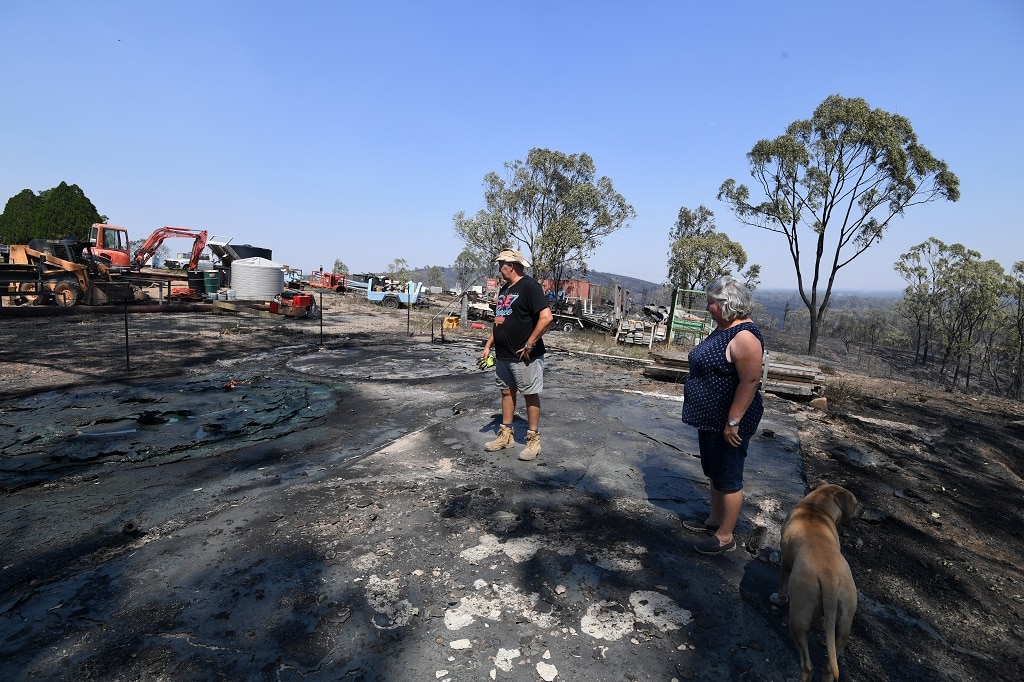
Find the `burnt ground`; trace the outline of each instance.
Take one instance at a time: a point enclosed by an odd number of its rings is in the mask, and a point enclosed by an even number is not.
[[[858,373],[862,360],[826,347],[819,358],[783,357],[828,368],[830,409],[824,414],[788,398],[770,396],[762,433],[752,445],[739,551],[715,559],[694,554],[678,516],[700,514],[707,492],[695,457],[697,440],[678,420],[680,386],[644,379],[638,365],[574,351],[596,343],[551,333],[541,459],[524,465],[508,450],[488,455],[479,446],[493,434],[498,401],[489,377],[472,366],[479,336],[454,334],[445,345],[389,330],[387,312],[349,310],[352,331],[319,345],[277,330],[194,338],[192,355],[164,354],[157,373],[118,377],[96,372],[51,371],[46,354],[68,354],[76,342],[46,343],[54,328],[37,320],[3,320],[0,407],[3,560],[0,573],[0,676],[4,679],[330,679],[789,680],[799,673],[782,612],[767,600],[778,585],[778,525],[811,481],[821,478],[849,487],[865,508],[864,517],[840,529],[860,596],[851,643],[841,661],[845,680],[1018,680],[1024,646],[1021,522],[1022,405],[977,395],[945,393],[914,379],[898,359],[871,359],[887,367],[882,380]],[[821,642],[811,650],[821,671]]]
[[[927,385],[907,355],[859,349],[886,378],[873,378],[857,373],[857,365],[838,345],[824,351],[830,359],[816,363],[835,372],[828,380],[829,414],[808,419],[800,429],[801,452],[807,481],[822,478],[851,488],[868,511],[863,521],[844,531],[845,550],[863,599],[854,624],[853,639],[860,643],[847,651],[847,665],[853,679],[1016,679],[1024,667],[1024,544],[1021,533],[1024,484],[1024,405],[978,393],[957,393]]]

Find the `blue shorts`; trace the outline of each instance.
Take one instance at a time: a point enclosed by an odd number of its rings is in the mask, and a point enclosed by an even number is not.
[[[734,447],[726,442],[722,433],[715,431],[698,430],[698,437],[701,463],[703,472],[710,480],[715,490],[725,493],[733,493],[742,490],[744,465],[750,438],[744,438],[738,447]]]
[[[517,391],[525,395],[541,394],[543,387],[543,357],[531,359],[528,363],[518,361],[496,360],[495,371],[495,381],[498,388],[503,390],[508,389]]]

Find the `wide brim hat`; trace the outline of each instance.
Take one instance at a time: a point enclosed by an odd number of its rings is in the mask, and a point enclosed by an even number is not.
[[[520,251],[513,249],[504,249],[496,256],[493,262],[498,263],[504,262],[519,263],[526,267],[530,267],[530,263],[526,259]]]

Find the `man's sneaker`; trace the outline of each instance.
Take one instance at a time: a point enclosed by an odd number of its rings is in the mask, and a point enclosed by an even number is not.
[[[490,452],[496,451],[514,446],[513,429],[509,426],[501,425],[497,436],[495,439],[484,444],[484,450]]]
[[[524,461],[530,461],[535,459],[541,452],[541,445],[539,432],[534,431],[527,431],[526,440],[526,445],[517,458]]]

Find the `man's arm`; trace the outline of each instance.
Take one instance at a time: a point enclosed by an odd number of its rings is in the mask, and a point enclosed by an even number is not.
[[[539,312],[537,321],[525,345],[517,351],[517,355],[521,360],[525,361],[529,360],[531,352],[534,346],[547,330],[553,320],[553,316],[549,307],[545,307]]]

